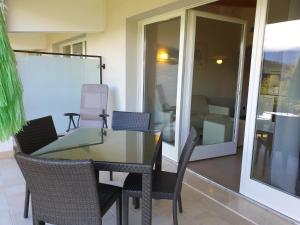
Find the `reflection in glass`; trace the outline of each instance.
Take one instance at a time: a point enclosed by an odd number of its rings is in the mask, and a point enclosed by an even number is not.
[[[173,145],[175,140],[176,103],[177,91],[178,65],[180,31],[180,18],[176,18],[171,20],[150,24],[145,26],[145,44],[146,46],[145,55],[145,111],[146,111],[151,113],[151,129],[163,131],[163,141]]]
[[[195,47],[193,75],[193,84],[191,108],[191,126],[195,127],[200,135],[201,139],[200,144],[207,145],[218,144],[226,142],[231,142],[233,138],[234,121],[236,102],[236,93],[238,78],[240,48],[242,37],[243,25],[230,22],[198,17],[196,26]]]
[[[293,195],[300,196],[300,171],[299,169],[300,133],[300,32],[298,28],[300,25],[300,13],[297,9],[296,5],[300,6],[298,1],[277,1],[271,0],[269,3],[269,13],[265,31],[263,62],[261,77],[260,96],[259,94],[256,124],[256,137],[253,156],[251,177]]]
[[[141,163],[151,165],[155,156],[159,150],[160,140],[160,133],[142,132],[134,131],[116,130],[93,128],[78,128],[71,133],[55,141],[35,152],[31,155],[43,158],[81,160],[86,159],[96,161],[105,161],[123,163]]]

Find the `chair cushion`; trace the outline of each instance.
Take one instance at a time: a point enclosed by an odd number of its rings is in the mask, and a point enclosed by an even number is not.
[[[115,200],[121,196],[122,190],[121,188],[116,186],[100,183],[98,185],[100,202],[101,210],[102,214],[104,215],[105,213],[111,206],[115,201]]]
[[[153,174],[152,192],[152,196],[153,198],[164,199],[168,199],[172,198],[173,194],[174,194],[177,175],[178,174],[164,171],[155,171]],[[142,175],[140,174],[131,173],[126,178],[124,183],[123,190],[131,192],[136,192],[137,195],[141,196],[142,184]]]

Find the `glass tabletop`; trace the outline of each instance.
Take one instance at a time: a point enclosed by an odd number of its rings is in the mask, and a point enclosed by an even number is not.
[[[30,155],[42,158],[57,159],[82,160],[88,159],[95,161],[123,163],[133,163],[151,165],[157,152],[160,137],[160,133],[131,131],[118,131],[109,129],[89,128],[79,128],[73,132],[53,142],[33,153]]]

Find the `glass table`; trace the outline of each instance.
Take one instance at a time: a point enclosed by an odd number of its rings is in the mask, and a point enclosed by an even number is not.
[[[95,169],[106,171],[133,172],[142,174],[142,225],[151,225],[152,209],[152,200],[151,196],[152,178],[152,172],[155,165],[155,170],[161,170],[162,151],[161,138],[161,133],[153,132],[119,131],[107,129],[91,128],[79,128],[73,132],[55,141],[33,153],[30,155],[37,157],[51,159],[84,160],[93,160],[94,162]]]

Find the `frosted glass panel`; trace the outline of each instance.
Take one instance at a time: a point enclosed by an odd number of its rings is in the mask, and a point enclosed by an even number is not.
[[[91,83],[100,83],[99,70],[99,59],[93,59],[71,58],[60,57],[38,56],[31,56],[17,55],[18,70],[24,87],[24,101],[27,120],[38,118],[43,116],[52,115],[58,133],[62,133],[66,131],[68,123],[68,118],[64,116],[64,113],[69,112],[79,113],[80,105],[81,88],[82,84]]]

